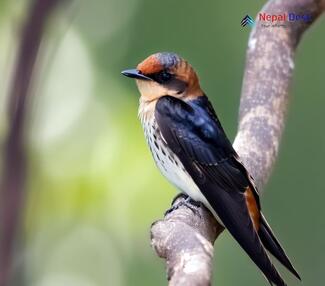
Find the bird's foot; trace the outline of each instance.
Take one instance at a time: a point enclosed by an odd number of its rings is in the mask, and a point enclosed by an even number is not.
[[[173,206],[175,202],[179,199],[183,198],[185,200],[189,198],[189,196],[183,193],[178,193],[174,198],[172,201],[171,206]]]
[[[187,204],[191,204],[191,205],[196,207],[197,208],[201,206],[202,204],[201,202],[193,200],[192,198],[188,196],[185,201]]]
[[[171,208],[170,208],[165,212],[165,216],[178,209],[179,207],[184,206],[185,206],[191,210],[195,215],[199,215],[199,213],[198,209],[201,205],[201,203],[192,199],[192,198],[186,195],[187,194],[180,193],[173,199]],[[184,198],[181,200],[179,199]]]
[[[184,202],[190,197],[185,194],[181,193],[179,193],[173,200],[171,204],[171,207],[165,212],[164,216],[165,216],[176,210],[182,205],[184,205]],[[185,200],[180,200],[183,199]]]
[[[194,200],[190,197],[189,197],[185,199],[184,204],[186,206],[196,215],[200,216],[199,207],[201,207],[202,203]]]

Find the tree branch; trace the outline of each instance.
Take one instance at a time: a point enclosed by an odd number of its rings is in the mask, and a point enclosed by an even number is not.
[[[28,103],[30,100],[30,89],[34,72],[34,68],[44,29],[50,14],[61,0],[34,0],[24,26],[22,30],[18,53],[9,93],[8,124],[8,134],[4,146],[3,166],[4,168],[2,179],[0,185],[0,286],[12,285],[11,277],[13,257],[17,248],[17,232],[22,212],[24,207],[25,187],[26,161],[24,132]]]
[[[294,56],[296,48],[303,33],[318,17],[325,9],[325,1],[315,0],[280,0],[268,2],[261,11],[270,14],[280,14],[286,12],[292,12],[296,14],[311,14],[311,21],[307,22],[302,21],[285,23],[286,27],[263,27],[257,22],[249,38],[239,112],[239,126],[237,135],[234,142],[234,147],[257,184],[258,188],[262,188],[268,180],[274,163],[276,159],[282,134],[285,124],[285,119],[288,105],[289,91],[294,65]],[[164,219],[153,224],[151,230],[151,243],[159,256],[166,259],[167,271],[170,286],[198,285],[202,286],[211,285],[213,249],[214,241],[223,230],[205,207],[190,205],[186,203],[184,198],[179,198],[172,204],[180,206],[166,215]]]

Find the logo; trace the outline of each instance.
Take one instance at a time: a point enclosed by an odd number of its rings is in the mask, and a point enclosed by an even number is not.
[[[266,12],[262,12],[257,15],[257,17],[255,21],[254,20],[251,16],[247,15],[241,20],[241,26],[243,27],[247,26],[254,27],[252,26],[259,24],[261,27],[266,28],[270,28],[268,27],[274,28],[279,27],[286,28],[289,24],[293,23],[302,22],[308,23],[308,22],[312,21],[312,15],[310,14],[304,13],[298,14],[290,12],[284,12],[276,14],[271,14]]]
[[[251,16],[247,15],[241,20],[241,26],[243,27],[247,26],[247,25],[251,27],[254,26],[255,22]]]
[[[274,14],[270,14],[263,12],[265,13],[259,13],[258,17],[259,21],[264,22],[272,22],[270,23],[277,22],[299,22],[297,21],[309,22],[312,20],[312,16],[309,14],[302,14],[288,13]]]

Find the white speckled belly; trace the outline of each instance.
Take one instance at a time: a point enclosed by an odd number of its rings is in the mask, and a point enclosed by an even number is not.
[[[144,118],[140,118],[144,131],[146,139],[155,162],[161,173],[175,186],[182,192],[186,194],[196,201],[202,202],[212,213],[220,224],[223,225],[222,221],[220,219],[210,204],[200,191],[198,187],[189,174],[188,174],[183,165],[176,155],[172,152],[166,144],[160,132],[157,124],[154,119],[148,120],[144,120]]]
[[[190,196],[193,200],[202,202],[205,205],[214,213],[212,208],[195,183],[189,174],[188,174],[183,165],[176,155],[170,150],[164,141],[161,135],[158,127],[155,120],[145,121],[143,119],[142,123],[146,139],[156,164],[163,175],[174,185],[182,192],[183,192]]]

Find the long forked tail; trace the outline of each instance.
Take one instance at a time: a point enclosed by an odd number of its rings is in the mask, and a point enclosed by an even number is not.
[[[258,234],[265,248],[277,259],[296,277],[300,280],[302,280],[300,276],[293,266],[289,259],[284,250],[274,235],[271,228],[270,227],[263,215],[262,215],[261,219],[262,217],[260,228]]]

